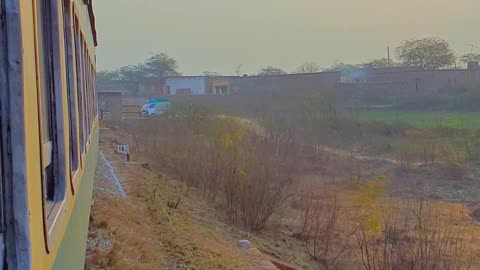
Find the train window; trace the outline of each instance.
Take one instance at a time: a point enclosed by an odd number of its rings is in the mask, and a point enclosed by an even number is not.
[[[71,0],[63,0],[64,6],[63,5],[64,13],[64,37],[66,62],[67,84],[67,91],[69,104],[70,140],[70,158],[71,168],[72,172],[76,172],[79,167],[79,158],[78,137],[77,133],[78,129],[77,122],[78,119],[76,99],[77,97],[75,89],[75,79],[73,59],[73,50],[72,33],[71,14],[72,12],[70,6]]]
[[[82,53],[82,49],[81,34],[77,17],[75,15],[74,22],[74,33],[75,55],[77,75],[77,88],[78,110],[79,127],[80,149],[82,155],[85,151],[85,144],[84,135],[85,131],[84,124],[84,100],[83,96],[84,90],[83,74],[83,70],[82,66],[83,64]]]
[[[52,4],[52,0],[41,0],[37,2],[38,4],[38,40],[39,52],[38,56],[39,66],[40,87],[39,100],[41,133],[42,153],[42,176],[47,216],[48,218],[55,208],[55,203],[64,199],[65,191],[65,174],[63,165],[62,152],[64,149],[62,118],[61,86],[60,67],[59,39],[58,22],[58,15],[55,8]]]
[[[84,90],[85,108],[85,126],[86,128],[85,141],[88,141],[89,136],[90,132],[90,122],[89,117],[90,119],[89,110],[90,104],[89,95],[88,68],[88,63],[89,59],[87,50],[87,46],[84,39],[82,39],[83,45],[83,57],[84,61],[83,62],[84,78],[85,92]]]

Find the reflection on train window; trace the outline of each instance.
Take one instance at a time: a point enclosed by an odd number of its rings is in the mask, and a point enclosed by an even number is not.
[[[78,22],[78,19],[75,14],[74,23],[74,32],[75,54],[75,58],[77,74],[77,88],[78,110],[80,144],[81,154],[84,154],[85,150],[85,143],[84,136],[85,132],[84,125],[84,100],[83,95],[84,89],[83,72],[84,72],[82,67],[83,63],[82,58],[82,49],[81,34]]]
[[[89,118],[90,118],[89,112],[90,102],[88,93],[89,89],[88,80],[88,64],[89,58],[87,52],[87,46],[85,40],[86,39],[82,39],[82,45],[83,51],[82,49],[83,71],[84,91],[83,93],[85,102],[84,109],[84,125],[86,132],[84,135],[84,141],[87,142],[88,140],[88,134],[90,134],[90,127],[89,122],[90,122]]]
[[[53,202],[63,200],[65,192],[64,176],[61,173],[59,154],[61,150],[59,137],[56,119],[57,114],[56,101],[58,98],[55,93],[58,86],[57,80],[59,75],[56,71],[56,61],[59,57],[58,45],[56,47],[54,41],[58,41],[58,25],[52,23],[57,16],[53,11],[52,0],[40,0],[38,6],[39,10],[38,15],[38,45],[40,50],[38,55],[39,65],[40,88],[39,99],[40,114],[42,153],[42,171],[44,190],[44,196],[47,202],[47,216],[53,208]]]
[[[76,98],[75,85],[75,79],[73,59],[72,27],[71,22],[71,16],[72,12],[70,6],[71,1],[67,0],[63,0],[64,6],[63,5],[64,15],[64,38],[66,63],[67,83],[67,90],[69,106],[70,139],[70,156],[71,170],[74,172],[78,170],[79,166],[78,139],[77,133],[78,129],[77,122],[78,117],[77,112]]]

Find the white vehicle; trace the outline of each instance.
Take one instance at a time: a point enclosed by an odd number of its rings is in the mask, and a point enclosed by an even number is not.
[[[160,115],[168,111],[170,107],[170,101],[167,99],[152,99],[151,102],[142,106],[142,115],[147,116]]]

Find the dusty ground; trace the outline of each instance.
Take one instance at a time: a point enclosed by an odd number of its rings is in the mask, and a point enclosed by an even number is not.
[[[240,249],[237,245],[239,239],[250,239],[254,245],[256,238],[223,222],[211,204],[204,201],[192,191],[186,192],[186,188],[180,183],[169,179],[165,176],[156,174],[145,164],[138,160],[126,162],[124,157],[116,154],[113,150],[123,139],[106,128],[101,133],[100,148],[113,167],[127,194],[127,198],[121,198],[115,185],[105,174],[105,164],[99,162],[95,181],[94,200],[87,251],[87,262],[90,269],[279,269],[271,262],[274,258],[264,254],[254,247],[247,250]]]
[[[274,216],[262,233],[251,234],[229,224],[223,218],[213,202],[205,201],[193,191],[186,192],[186,187],[181,183],[159,174],[138,157],[132,157],[132,162],[126,162],[125,158],[114,153],[115,146],[129,142],[117,132],[110,130],[102,130],[100,148],[112,165],[127,195],[124,199],[120,198],[118,189],[111,180],[105,176],[105,165],[99,162],[95,184],[94,201],[88,247],[88,262],[91,269],[283,269],[275,267],[272,260],[292,265],[297,269],[321,269],[318,264],[311,260],[305,252],[303,243],[291,236],[298,230],[298,212],[287,204]],[[391,182],[390,193],[399,197],[406,197],[411,190],[420,186],[428,186],[439,201],[468,203],[466,213],[480,208],[480,173],[472,168],[449,168],[443,165],[417,166],[403,168],[389,161],[362,159],[324,152],[306,153],[302,160],[306,160],[299,169],[295,179],[303,185],[317,184],[327,182],[344,191],[351,191],[356,185],[351,183],[367,181],[383,175]],[[249,239],[255,248],[246,251],[238,248],[237,243],[239,239]],[[478,229],[477,224],[472,224],[472,228]],[[477,210],[476,216],[480,217]]]

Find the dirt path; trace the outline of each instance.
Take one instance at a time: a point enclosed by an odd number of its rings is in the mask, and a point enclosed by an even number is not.
[[[356,159],[362,161],[370,161],[383,162],[398,166],[403,164],[399,161],[394,159],[375,156],[366,155],[357,153],[350,152],[340,149],[331,147],[324,145],[315,145],[316,149],[322,151],[344,158],[351,158]],[[250,126],[251,130],[255,132],[258,135],[263,136],[267,133],[263,127],[255,120],[251,119],[235,117],[231,118],[236,119],[241,122]],[[414,166],[421,166],[426,164],[421,162],[409,162],[409,165]],[[224,118],[228,116],[219,116]]]

